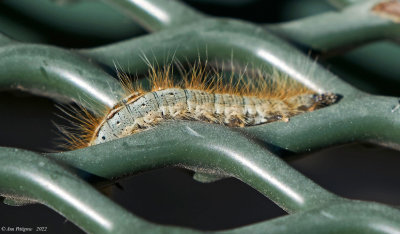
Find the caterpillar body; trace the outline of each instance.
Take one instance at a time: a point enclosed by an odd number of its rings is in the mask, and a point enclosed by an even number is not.
[[[241,79],[235,82],[231,79],[228,84],[223,84],[222,77],[217,71],[210,76],[203,67],[195,67],[183,75],[183,82],[175,83],[169,65],[161,71],[151,67],[149,74],[151,89],[145,90],[139,86],[134,86],[125,75],[121,73],[123,87],[127,90],[127,97],[120,101],[112,108],[108,110],[101,116],[94,116],[87,111],[72,116],[80,122],[79,126],[83,133],[82,135],[67,134],[72,149],[81,148],[106,142],[120,138],[143,131],[160,123],[167,120],[193,120],[225,125],[231,127],[241,127],[252,126],[277,121],[289,121],[290,117],[335,103],[338,95],[331,93],[317,93],[285,77],[274,75],[272,81],[260,75],[255,81],[246,83]]]
[[[105,118],[89,143],[89,145],[94,145],[127,136],[144,130],[164,120],[172,119],[189,120],[196,120],[226,125],[232,127],[240,127],[251,126],[280,120],[287,121],[292,116],[305,112],[310,111],[327,104],[331,104],[335,99],[334,95],[318,94],[311,94],[299,95],[283,99],[266,99],[254,97],[246,97],[230,94],[218,94],[197,90],[171,88],[168,89],[150,92],[130,100],[126,99]]]

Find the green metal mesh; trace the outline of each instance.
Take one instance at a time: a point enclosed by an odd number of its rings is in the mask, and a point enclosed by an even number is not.
[[[11,148],[0,148],[0,192],[9,203],[39,202],[52,208],[87,232],[98,233],[187,233],[198,231],[185,228],[160,225],[143,220],[130,213],[104,196],[85,180],[91,176],[114,179],[144,171],[164,167],[181,166],[206,173],[222,173],[236,178],[254,188],[289,213],[289,215],[260,223],[225,231],[223,233],[319,233],[323,232],[380,233],[400,232],[400,213],[398,209],[383,204],[345,199],[324,189],[289,166],[281,157],[284,153],[298,154],[349,142],[370,142],[399,149],[400,139],[400,120],[398,111],[399,98],[372,95],[356,89],[313,62],[308,57],[288,43],[326,53],[342,48],[349,49],[372,40],[395,39],[400,36],[400,25],[391,19],[375,14],[371,10],[379,1],[331,1],[342,10],[332,13],[320,14],[292,22],[267,25],[258,25],[233,19],[215,18],[202,14],[177,1],[157,0],[131,1],[127,0],[106,0],[110,4],[124,12],[152,33],[117,43],[88,49],[67,49],[47,45],[26,43],[13,40],[5,35],[0,35],[0,87],[4,89],[20,89],[60,101],[72,100],[95,111],[104,106],[110,107],[122,97],[122,91],[116,80],[103,69],[113,69],[116,60],[122,70],[142,73],[148,69],[141,55],[150,55],[150,62],[162,63],[167,55],[173,53],[176,58],[193,62],[200,57],[218,61],[229,61],[233,54],[235,61],[269,69],[275,68],[314,90],[337,93],[343,97],[339,103],[317,111],[296,116],[287,123],[278,122],[236,130],[225,127],[196,122],[175,121],[166,123],[147,131],[114,141],[74,151],[42,154]]]

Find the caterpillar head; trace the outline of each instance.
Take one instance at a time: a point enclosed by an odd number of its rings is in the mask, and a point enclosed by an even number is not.
[[[329,92],[320,94],[315,94],[314,93],[313,98],[316,104],[320,107],[328,106],[333,104],[337,102],[339,100],[339,96],[336,94]]]

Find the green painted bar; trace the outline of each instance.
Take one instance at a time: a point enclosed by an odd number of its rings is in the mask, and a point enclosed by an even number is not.
[[[68,102],[72,100],[95,111],[104,109],[104,107],[112,107],[123,95],[122,89],[118,81],[109,75],[96,65],[89,60],[75,54],[70,51],[51,46],[20,43],[13,43],[0,47],[0,85],[1,89],[17,89],[27,91],[38,95],[50,97],[62,102]]]
[[[241,21],[224,19],[210,19],[198,22],[195,27],[190,25],[159,32],[143,37],[92,49],[80,50],[79,53],[111,67],[116,60],[124,71],[145,72],[148,68],[143,58],[147,57],[151,63],[163,65],[167,57],[174,57],[182,61],[196,61],[199,56],[204,60],[231,62],[231,58],[240,63],[244,66],[248,64],[257,68],[264,68],[270,71],[273,67],[287,74],[294,79],[317,91],[331,91],[346,95],[354,93],[358,91],[342,81],[332,74],[322,68],[293,47],[282,40],[260,28]]]
[[[146,55],[151,63],[158,62],[161,66],[174,56],[179,60],[193,62],[200,57],[204,60],[230,62],[231,58],[243,65],[248,64],[269,71],[274,67],[319,92],[331,91],[344,96],[337,104],[312,112],[293,117],[288,123],[278,122],[241,129],[233,129],[218,125],[187,121],[170,121],[143,132],[107,143],[72,151],[42,155],[18,149],[0,148],[0,193],[8,198],[33,200],[44,204],[57,211],[86,231],[92,233],[190,233],[196,231],[178,227],[170,227],[150,223],[134,216],[102,195],[72,172],[78,169],[104,178],[117,179],[125,175],[163,167],[177,166],[216,176],[227,175],[236,177],[254,188],[292,214],[257,224],[230,230],[224,233],[310,233],[333,232],[368,233],[391,233],[400,232],[400,211],[378,203],[347,200],[330,193],[296,171],[275,155],[302,153],[333,145],[357,141],[368,141],[399,149],[400,139],[399,98],[368,95],[357,90],[316,64],[290,45],[272,34],[268,30],[287,38],[293,42],[323,51],[377,39],[399,37],[400,27],[391,21],[371,14],[369,10],[377,1],[370,1],[347,7],[342,12],[324,14],[280,25],[270,25],[267,29],[237,20],[208,18],[176,1],[154,0],[106,0],[117,6],[151,31],[161,31],[135,39],[96,48],[72,51],[55,47],[16,42],[0,34],[0,88],[5,89],[20,89],[62,101],[73,100],[96,111],[105,106],[110,107],[123,97],[122,90],[117,81],[96,65],[98,63],[113,70],[116,62],[124,71],[145,72],[148,68],[142,57]],[[345,6],[356,1],[333,0],[337,6]],[[67,165],[72,173],[62,166],[58,163]],[[335,30],[327,30],[334,24]]]
[[[192,22],[196,22],[204,18],[202,14],[191,8],[182,3],[176,1],[154,0],[103,0],[113,6],[117,7],[122,12],[133,18],[138,23],[148,30],[151,31],[156,31],[161,30],[167,28],[178,27]]]
[[[326,0],[334,6],[340,9],[351,5],[354,4],[362,3],[366,0]]]
[[[68,3],[63,3],[59,1],[45,0],[21,0],[17,1],[11,0],[4,0],[1,4],[16,10],[22,14],[46,26],[60,30],[73,35],[97,38],[100,39],[112,39],[125,38],[136,35],[142,32],[141,27],[134,22],[129,17],[125,16],[116,9],[112,9],[109,5],[100,1],[71,1]],[[22,26],[18,21],[14,24],[8,24],[0,21],[0,27],[3,32],[9,32],[12,37],[21,41],[30,42],[35,42],[39,41],[36,35],[45,36],[36,31],[29,31],[32,29]],[[19,27],[23,27],[19,30],[14,30]]]
[[[345,98],[337,104],[309,113],[296,116],[291,119],[289,123],[278,122],[252,127],[246,128],[245,131],[250,133],[259,139],[285,150],[296,153],[302,153],[312,151],[326,147],[353,142],[371,142],[379,144],[399,150],[400,148],[400,113],[398,107],[400,98],[365,95],[360,95],[349,98]]]
[[[278,234],[293,233],[297,234],[310,233],[351,233],[355,234],[376,233],[382,233],[391,234],[400,232],[400,210],[372,202],[350,201],[345,202],[333,203],[324,207],[306,212],[298,213],[271,220],[268,222],[264,222],[232,230],[221,232],[226,234],[235,233],[239,234],[244,233],[274,233]]]
[[[396,39],[400,37],[400,24],[390,19],[383,17],[372,12],[372,8],[378,3],[383,1],[371,0],[358,4],[352,5],[337,12],[331,12],[304,18],[290,22],[267,25],[266,29],[290,41],[312,49],[324,52],[336,49],[349,48],[353,48],[357,45],[361,45],[365,43],[377,40]]]
[[[35,153],[23,150],[4,148],[0,148],[0,174],[1,194],[17,198],[22,195],[26,199],[32,199],[42,203],[57,211],[89,233],[197,233],[193,230],[176,227],[153,224],[149,223],[130,214],[106,198],[77,177],[58,165],[52,160],[47,159]],[[400,231],[400,211],[381,204],[370,202],[351,201],[343,199],[335,199],[328,203],[322,204],[317,208],[281,217],[268,221],[224,231],[220,233],[266,233],[310,233],[333,232],[372,233],[392,233]]]
[[[57,211],[87,232],[92,233],[131,233],[133,227],[137,232],[144,233],[152,233],[159,228],[155,225],[147,222],[134,216],[104,196],[82,180],[54,162],[38,154],[23,150],[7,148],[0,148],[0,193],[4,196],[9,197],[29,199],[42,203]],[[190,233],[188,229],[183,229],[178,228],[169,228],[169,232],[176,232],[181,233],[184,231]]]
[[[287,164],[247,136],[232,129],[218,125],[196,122],[177,122],[172,125],[166,124],[138,134],[106,143],[78,150],[54,154],[47,154],[47,156],[58,160],[101,177],[110,178],[115,178],[140,171],[169,166],[180,166],[214,174],[225,174],[236,177],[259,191],[288,212],[297,212],[317,207],[337,199],[337,197],[323,189],[291,168]]]

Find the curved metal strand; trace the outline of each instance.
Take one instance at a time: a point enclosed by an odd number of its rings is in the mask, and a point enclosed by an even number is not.
[[[140,26],[133,22],[129,17],[125,16],[117,10],[111,9],[109,5],[100,1],[77,1],[73,0],[63,4],[59,1],[39,0],[32,1],[28,0],[10,1],[1,1],[2,6],[18,11],[20,15],[34,20],[33,25],[26,26],[22,26],[21,22],[16,22],[8,27],[11,28],[10,32],[7,27],[5,28],[6,23],[0,22],[2,26],[0,27],[3,32],[10,33],[13,37],[22,41],[39,41],[44,43],[48,43],[48,35],[43,35],[43,31],[34,26],[38,23],[49,28],[53,28],[57,31],[62,31],[72,36],[96,38],[101,41],[104,40],[113,40],[137,35],[143,31]],[[18,31],[13,30],[14,27],[22,27]],[[11,16],[10,20],[17,18]],[[64,41],[69,39],[64,38]],[[92,40],[88,38],[85,40]]]
[[[110,178],[120,177],[125,174],[130,174],[135,172],[174,165],[198,169],[210,173],[224,173],[236,177],[265,195],[288,212],[296,212],[320,206],[325,203],[337,199],[335,195],[331,194],[297,172],[271,153],[239,132],[222,126],[196,122],[177,122],[172,125],[165,124],[145,132],[106,143],[78,150],[54,154],[47,154],[47,156],[58,160],[101,177]]]
[[[197,233],[190,229],[160,225],[149,223],[130,214],[110,201],[81,180],[53,162],[32,152],[7,148],[0,148],[0,160],[1,164],[0,171],[0,181],[1,185],[0,192],[4,195],[18,197],[22,195],[25,199],[32,199],[40,202],[54,209],[88,232],[97,233]],[[241,233],[245,232],[256,233],[265,233],[266,229],[270,233],[321,233],[327,230],[338,232],[350,230],[354,232],[363,233],[373,231],[377,233],[391,233],[400,231],[400,211],[387,206],[371,202],[350,201],[343,199],[336,199],[327,204],[320,203],[318,208],[278,218],[272,220],[230,230],[218,232],[216,233]]]
[[[324,207],[305,212],[298,213],[271,220],[267,222],[263,222],[231,230],[220,232],[225,234],[244,233],[274,233],[278,234],[293,233],[348,233],[384,233],[391,234],[400,232],[400,210],[383,205],[371,202],[351,201],[335,203]]]
[[[291,119],[289,123],[278,122],[252,127],[244,128],[244,131],[248,132],[267,143],[295,153],[303,153],[330,146],[335,145],[358,141],[364,142],[368,141],[391,147],[399,150],[400,146],[400,121],[399,98],[384,97],[368,95],[361,95],[347,99],[345,98],[337,104],[312,112],[296,116]]]
[[[195,24],[156,33],[143,37],[92,49],[79,50],[80,54],[87,56],[111,67],[116,60],[123,69],[140,72],[149,69],[142,56],[146,54],[151,63],[158,63],[162,65],[167,55],[174,56],[181,60],[195,60],[200,56],[204,58],[215,59],[220,61],[229,60],[233,57],[237,61],[257,67],[263,67],[272,66],[285,73],[314,90],[321,91],[331,91],[346,95],[358,91],[316,64],[290,45],[260,28],[240,21],[220,19],[208,19]]]
[[[111,107],[123,97],[123,91],[118,81],[87,60],[69,51],[55,47],[42,45],[19,43],[14,43],[0,47],[0,87],[3,89],[19,89],[40,95],[54,98],[61,101],[72,100],[85,106],[89,107],[93,110],[102,109],[105,107]]]
[[[374,40],[389,38],[396,39],[400,37],[400,25],[392,20],[387,18],[382,17],[372,12],[373,6],[384,1],[380,0],[370,0],[362,2],[352,1],[338,1],[333,4],[343,7],[349,6],[342,11],[331,13],[327,13],[302,19],[287,23],[267,25],[267,29],[296,43],[321,51],[326,51],[341,47],[348,47]],[[205,18],[203,17],[193,9],[175,1],[145,0],[107,0],[107,2],[120,8],[120,10],[131,15],[138,22],[143,25],[151,31],[157,31],[161,29],[179,26],[196,22]]]
[[[328,0],[328,2],[332,4],[334,6],[340,9],[354,4],[362,3],[366,0]]]
[[[159,228],[157,225],[149,223],[134,216],[101,194],[85,182],[58,165],[53,161],[32,152],[23,150],[7,148],[0,148],[0,192],[3,196],[20,197],[27,199],[32,199],[48,206],[60,213],[87,232],[94,233],[131,233],[132,227],[139,232],[152,233]],[[191,230],[176,227],[171,227],[168,231],[175,232],[190,232]]]
[[[153,0],[102,0],[108,3],[119,8],[123,12],[135,19],[136,23],[137,22],[150,31],[156,31],[161,30],[166,28],[175,27],[194,22],[204,18],[204,16],[192,8],[188,7],[184,4],[177,1]]]
[[[195,122],[171,121],[139,134],[80,150],[45,155],[51,158],[102,177],[113,178],[145,170],[168,166],[181,166],[197,171],[218,174],[228,174],[241,180],[258,190],[289,212],[297,213],[270,221],[228,231],[234,233],[252,232],[266,233],[308,232],[339,231],[378,232],[382,233],[399,232],[400,215],[398,210],[370,202],[347,201],[325,190],[293,169],[260,145],[259,139],[268,145],[298,153],[330,145],[353,141],[371,141],[398,147],[400,138],[400,131],[398,99],[365,94],[348,85],[318,66],[294,48],[259,27],[238,21],[222,19],[203,19],[198,13],[191,11],[188,21],[202,20],[187,25],[182,16],[186,7],[174,1],[148,0],[113,0],[115,4],[126,7],[129,12],[137,13],[150,30],[170,29],[132,40],[98,48],[74,51],[112,68],[115,60],[124,70],[145,71],[148,67],[141,57],[146,54],[151,62],[157,61],[161,63],[168,54],[173,54],[180,59],[196,60],[199,56],[220,60],[234,59],[257,66],[273,66],[313,89],[319,91],[331,91],[345,96],[338,104],[319,110],[294,117],[289,123],[273,123],[237,130],[221,126]],[[0,148],[0,192],[6,195],[38,200],[58,211],[87,231],[99,233],[115,232],[126,233],[133,231],[152,233],[170,232],[185,233],[191,230],[148,223],[135,217],[111,202],[81,180],[50,160],[31,152],[5,148]],[[115,80],[83,58],[69,51],[48,46],[17,43],[5,37],[0,37],[0,67],[4,72],[0,76],[0,86],[8,88],[25,88],[30,91],[56,97],[71,98],[79,102],[81,98],[88,99],[92,109],[102,106],[111,106],[122,97],[121,88]],[[355,35],[347,34],[333,42],[329,38],[332,34],[326,32],[317,33],[307,42],[332,48],[336,46],[378,38],[397,36],[399,32],[397,25],[373,16],[373,20],[365,24],[367,18],[352,23],[363,26]],[[355,5],[340,13],[345,15],[353,9],[357,13]],[[394,30],[387,33],[387,27]],[[385,32],[378,36],[375,32]],[[345,26],[340,30],[347,30]]]
[[[349,47],[354,47],[374,40],[391,39],[396,39],[400,38],[400,24],[388,18],[383,17],[371,11],[375,5],[384,1],[378,0],[364,1],[359,4],[355,4],[346,8],[338,12],[331,12],[308,17],[297,20],[291,22],[267,25],[266,29],[290,41],[312,49],[324,52],[340,48]]]
[[[78,31],[85,34],[99,34],[103,37],[110,37],[114,35],[133,31],[131,23],[120,20],[127,18],[122,13],[127,14],[152,31],[186,25],[193,22],[197,23],[206,18],[206,16],[183,4],[176,1],[144,0],[103,0],[109,4],[117,6],[121,12],[109,10],[107,12],[105,3],[74,2],[74,8],[65,10],[54,3],[38,2],[33,4],[27,1],[9,2],[5,3],[25,12],[30,8],[35,8],[33,13],[29,12],[36,19],[42,20],[49,19],[49,12],[54,15],[54,11],[62,15],[63,22],[59,20],[54,24]],[[342,52],[371,41],[388,39],[399,40],[399,23],[371,12],[374,4],[383,3],[383,0],[370,0],[366,1],[352,0],[331,0],[332,4],[343,10],[336,12],[326,13],[299,19],[286,23],[269,24],[265,28],[293,42],[321,52],[328,52],[332,50],[336,53]],[[87,21],[77,27],[76,23],[77,19],[82,17],[82,12],[89,7],[95,8],[95,13],[86,19]],[[108,36],[102,30],[94,29],[91,25],[100,23],[93,19],[99,15],[108,20],[105,26],[102,20],[103,26],[107,28]],[[115,33],[110,36],[110,30]]]

